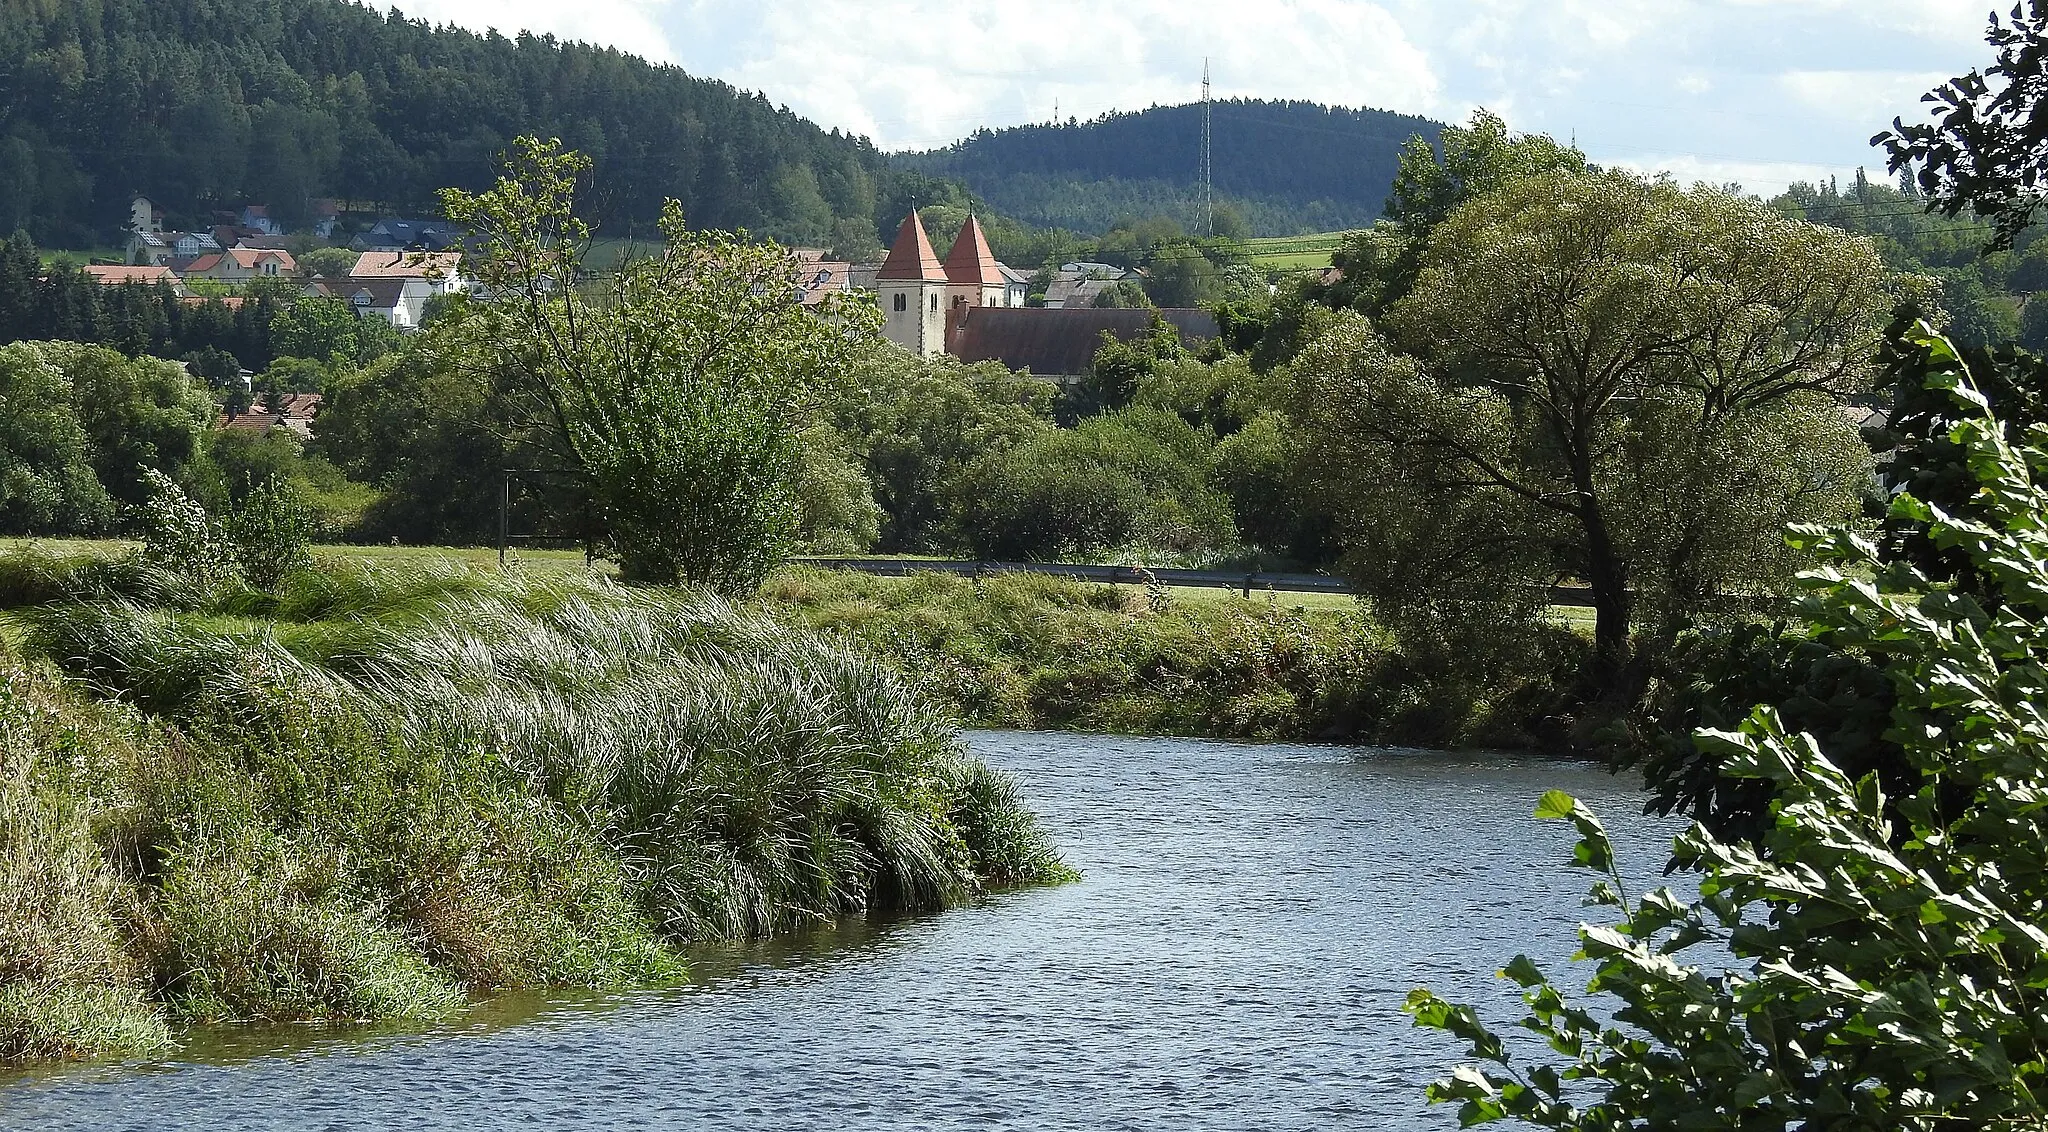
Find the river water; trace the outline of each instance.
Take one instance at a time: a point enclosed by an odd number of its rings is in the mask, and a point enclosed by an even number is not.
[[[691,987],[626,996],[512,996],[485,1004],[456,1024],[423,1032],[222,1029],[198,1034],[162,1063],[62,1068],[0,1079],[0,1129],[938,1129],[1449,1129],[1453,1111],[1426,1107],[1420,1088],[1457,1056],[1449,1040],[1412,1029],[1398,1006],[1420,984],[1504,1019],[1514,999],[1492,973],[1519,951],[1557,962],[1570,953],[1589,877],[1564,869],[1570,831],[1529,817],[1542,790],[1562,787],[1597,806],[1635,876],[1655,876],[1673,827],[1645,819],[1629,783],[1590,766],[1505,756],[985,733],[970,737],[981,756],[1014,774],[1084,881],[1060,888],[1009,893],[946,915],[844,926],[771,945],[705,951]]]

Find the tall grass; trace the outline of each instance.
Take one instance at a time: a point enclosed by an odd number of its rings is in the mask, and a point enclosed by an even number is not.
[[[899,579],[790,566],[770,579],[761,594],[765,607],[786,621],[825,632],[887,662],[978,726],[1256,739],[1348,740],[1437,746],[1529,744],[1531,720],[1543,716],[1568,678],[1579,647],[1562,633],[1484,642],[1496,662],[1472,664],[1472,644],[1419,649],[1414,639],[1398,643],[1358,610],[1294,610],[1279,596],[1246,600],[1209,594],[1202,600],[1037,575],[1000,575],[980,580],[930,573]]]
[[[160,1036],[163,1019],[431,1017],[478,990],[512,985],[649,983],[676,977],[681,942],[767,934],[865,909],[938,910],[995,886],[1058,879],[1065,871],[1005,780],[965,754],[943,713],[873,660],[704,596],[615,586],[565,574],[533,579],[458,567],[345,564],[290,574],[272,594],[241,590],[164,602],[162,579],[85,567],[49,583],[76,596],[22,610],[28,648],[100,698],[90,703],[40,677],[74,712],[122,717],[141,737],[86,781],[67,777],[46,788],[82,817],[74,867],[138,910],[102,918]],[[140,1044],[115,1034],[100,1049]]]

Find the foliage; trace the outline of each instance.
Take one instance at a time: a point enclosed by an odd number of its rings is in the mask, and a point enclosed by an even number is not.
[[[613,276],[601,298],[586,298],[580,259],[589,229],[570,212],[576,180],[589,163],[555,143],[527,138],[508,159],[507,175],[481,196],[450,189],[443,198],[450,216],[474,229],[482,246],[477,278],[503,298],[483,310],[507,369],[525,379],[533,407],[588,494],[609,546],[628,579],[664,583],[687,581],[740,593],[753,587],[790,550],[800,519],[796,485],[802,462],[796,426],[809,398],[874,336],[880,314],[869,304],[851,303],[819,319],[794,301],[797,260],[773,244],[754,244],[741,234],[691,231],[673,201],[662,220],[665,246],[659,255],[629,261]]]
[[[1892,171],[1912,170],[1931,207],[1953,217],[1966,209],[1995,223],[1994,247],[2009,247],[2030,222],[2040,203],[2045,168],[2038,141],[2048,114],[2048,1],[2016,2],[2008,20],[1991,13],[1987,42],[1998,51],[1995,65],[1950,80],[1925,96],[1933,121],[1905,124],[1902,118],[1872,140],[1886,148]]]
[[[312,565],[308,546],[317,527],[316,516],[288,479],[275,475],[249,485],[225,518],[222,528],[244,577],[252,586],[264,590],[272,589],[289,573]]]
[[[1597,657],[1589,691],[1631,697],[1631,631],[1643,625],[1661,642],[1731,593],[1766,593],[1784,584],[1794,560],[1775,537],[1786,521],[1842,519],[1855,506],[1869,459],[1833,400],[1860,387],[1883,313],[1895,299],[1869,245],[1706,188],[1688,191],[1622,174],[1551,173],[1521,180],[1461,207],[1435,229],[1417,286],[1387,316],[1401,356],[1353,314],[1296,360],[1312,474],[1343,517],[1347,572],[1383,607],[1463,601],[1540,605],[1531,593],[1563,576],[1585,580],[1595,609]]]
[[[1147,331],[1125,342],[1109,331],[1103,332],[1088,375],[1081,388],[1082,394],[1096,411],[1116,411],[1128,406],[1137,395],[1140,387],[1148,379],[1156,379],[1162,368],[1185,358],[1187,353],[1178,330],[1155,312]]]
[[[1002,211],[1036,226],[1099,234],[1129,216],[1172,216],[1201,232],[1191,139],[1200,138],[1202,106],[1191,104],[1109,114],[1089,122],[1050,123],[981,131],[947,149],[896,158],[900,164],[927,173],[958,178]],[[1332,230],[1364,223],[1381,208],[1402,145],[1417,136],[1433,143],[1441,126],[1428,120],[1379,110],[1334,108],[1304,102],[1223,100],[1212,105],[1216,191],[1261,234],[1280,235]]]
[[[0,659],[0,823],[0,1057],[14,1059],[144,1053],[165,1043],[167,1023],[212,1019],[333,1020],[436,1016],[494,988],[562,985],[621,987],[675,980],[689,941],[783,932],[851,911],[941,908],[996,886],[1069,877],[1005,779],[965,754],[942,716],[884,671],[814,636],[740,614],[713,600],[567,577],[535,580],[459,568],[400,570],[344,565],[293,572],[270,594],[223,589],[187,614],[151,604],[146,579],[96,562],[41,564],[56,588],[23,615],[35,625],[33,647],[114,699],[94,703],[49,670]]]
[[[905,212],[881,207],[895,177],[869,142],[822,129],[756,95],[612,49],[543,36],[483,34],[332,0],[56,0],[0,8],[0,52],[12,77],[0,102],[0,218],[65,247],[117,240],[137,187],[153,196],[174,229],[203,226],[213,211],[255,201],[292,229],[309,224],[313,200],[334,197],[350,208],[413,212],[433,209],[439,187],[487,188],[497,154],[522,132],[559,137],[592,156],[607,191],[601,219],[624,234],[660,218],[665,197],[677,197],[695,221],[720,228],[752,228],[791,242],[823,243],[839,219],[892,224]]]
[[[1353,609],[1301,608],[1283,594],[1256,594],[1249,600],[1218,592],[1164,592],[1165,601],[1150,601],[1141,590],[1032,575],[993,575],[979,580],[931,573],[896,579],[791,566],[775,573],[761,593],[767,608],[780,617],[843,638],[943,702],[974,726],[1250,739],[1345,740],[1446,746],[1527,744],[1532,710],[1555,695],[1544,683],[1554,670],[1569,673],[1582,646],[1568,633],[1549,631],[1518,643],[1524,667],[1471,682],[1400,653]],[[1555,650],[1567,657],[1546,669],[1543,656]]]
[[[150,469],[144,475],[150,492],[134,516],[142,538],[140,557],[144,563],[165,573],[189,580],[192,584],[204,588],[230,580],[240,573],[233,544],[204,508],[165,475]]]
[[[801,515],[796,537],[797,544],[811,554],[859,554],[871,549],[880,534],[882,514],[867,476],[848,450],[844,439],[827,426],[816,426],[802,436],[802,469],[797,483]]]
[[[57,358],[33,345],[17,344],[0,348],[0,403],[7,407],[0,415],[0,531],[12,534],[100,533],[114,521],[114,503],[94,472],[92,444],[73,405],[74,388]]]
[[[998,454],[1048,429],[1052,387],[1046,382],[1013,374],[998,364],[963,365],[951,357],[923,359],[884,344],[861,353],[841,384],[827,395],[823,413],[863,464],[882,515],[877,548],[885,553],[929,553],[951,549],[950,521],[957,477],[974,461]]]
[[[1508,1117],[1548,1128],[1704,1127],[2021,1128],[2043,1121],[2039,970],[2048,942],[2038,922],[2048,833],[2037,799],[2048,783],[2036,706],[2044,693],[2047,494],[2034,479],[2048,468],[2048,450],[2009,444],[1954,348],[1923,328],[1911,340],[1925,351],[1928,385],[1952,391],[1965,417],[1953,430],[1979,486],[1976,518],[1957,517],[1905,494],[1894,504],[1898,517],[1923,524],[1933,542],[1967,558],[1998,600],[1993,608],[1936,586],[1908,564],[1881,562],[1875,546],[1847,532],[1801,527],[1795,537],[1823,556],[1805,612],[1814,640],[1827,648],[1870,656],[1894,692],[1889,732],[1911,773],[1895,795],[1874,774],[1852,780],[1813,736],[1792,733],[1776,710],[1761,707],[1739,729],[1699,734],[1734,776],[1767,780],[1775,796],[1772,827],[1756,842],[1726,842],[1698,826],[1675,841],[1676,866],[1700,873],[1697,901],[1663,890],[1629,900],[1600,822],[1580,804],[1554,791],[1539,804],[1538,817],[1569,819],[1580,833],[1575,862],[1602,875],[1591,902],[1617,909],[1619,925],[1581,928],[1580,952],[1597,966],[1588,989],[1602,1004],[1576,1006],[1525,956],[1503,972],[1526,989],[1527,1026],[1565,1060],[1520,1068],[1512,1050],[1471,1012],[1418,990],[1409,1003],[1419,1022],[1466,1039],[1480,1062],[1431,1087],[1432,1099],[1459,1102],[1467,1125]]]
[[[1207,483],[1206,468],[1214,438],[1161,410],[1136,407],[1082,421],[1076,428],[1042,433],[1007,451],[986,456],[964,470],[956,490],[958,535],[973,555],[986,560],[1058,561],[1070,555],[1090,559],[1109,552],[1141,549],[1186,560],[1200,559],[1235,543],[1228,503]]]
[[[1466,126],[1446,126],[1434,144],[1422,137],[1412,138],[1403,147],[1384,211],[1385,222],[1347,235],[1331,260],[1342,276],[1320,292],[1327,305],[1377,313],[1404,296],[1415,283],[1431,233],[1459,207],[1523,179],[1548,173],[1586,173],[1589,169],[1583,153],[1542,134],[1514,135],[1499,116],[1480,108]]]
[[[307,359],[332,365],[337,362],[365,364],[394,350],[398,344],[397,332],[382,318],[359,316],[346,301],[334,298],[303,298],[278,314],[270,326],[270,345],[274,356]]]
[[[247,430],[223,430],[215,433],[208,448],[217,479],[203,485],[201,500],[212,509],[223,512],[242,501],[252,486],[273,481],[289,485],[291,491],[307,506],[317,540],[332,541],[362,534],[366,517],[383,499],[373,487],[349,479],[340,468],[309,448],[290,430],[272,429],[263,433]]]
[[[272,360],[267,336],[270,323],[289,298],[277,290],[261,289],[233,304],[218,296],[182,298],[168,286],[141,284],[102,286],[70,266],[45,268],[33,242],[19,231],[0,248],[0,342],[57,340],[101,344],[132,357],[146,354],[169,359],[186,359],[194,354],[223,358],[233,367],[260,370]]]
[[[86,439],[94,474],[116,503],[132,504],[143,499],[142,468],[151,468],[188,480],[203,469],[203,442],[218,413],[209,395],[171,364],[150,359],[128,359],[108,348],[41,342],[30,347],[62,372],[69,383],[72,403]]]

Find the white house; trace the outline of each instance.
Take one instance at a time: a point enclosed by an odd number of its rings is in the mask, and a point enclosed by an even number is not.
[[[164,212],[147,197],[138,195],[131,201],[131,219],[127,229],[133,233],[161,233],[164,229]]]
[[[219,253],[202,256],[187,265],[185,276],[198,276],[233,283],[248,282],[255,279],[289,277],[297,271],[297,265],[290,253],[282,250],[235,247]]]
[[[351,278],[329,285],[335,294],[345,298],[360,316],[382,318],[395,328],[404,331],[417,329],[422,321],[427,300],[435,293],[427,280],[414,277]]]
[[[267,236],[278,236],[283,234],[283,228],[271,217],[267,206],[251,204],[242,209],[239,219],[240,226],[253,230]]]

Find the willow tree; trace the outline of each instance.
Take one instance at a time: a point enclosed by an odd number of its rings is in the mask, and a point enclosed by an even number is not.
[[[1433,231],[1414,289],[1387,312],[1384,337],[1355,316],[1299,359],[1321,478],[1335,490],[1351,531],[1347,568],[1381,604],[1451,603],[1532,604],[1555,580],[1583,580],[1596,614],[1594,691],[1624,691],[1637,626],[1667,635],[1722,596],[1779,587],[1791,574],[1780,533],[1786,523],[1841,520],[1853,510],[1870,457],[1837,407],[1839,397],[1861,388],[1895,285],[1868,241],[1780,216],[1756,202],[1622,174],[1558,171],[1523,179],[1455,208]]]
[[[743,233],[691,230],[676,202],[668,201],[660,226],[666,245],[603,276],[585,269],[591,231],[572,210],[578,182],[590,162],[555,142],[524,138],[514,144],[504,176],[487,192],[443,191],[448,216],[471,228],[480,252],[476,275],[484,290],[479,340],[524,396],[512,397],[549,433],[589,498],[608,549],[630,581],[701,584],[735,593],[749,590],[790,551],[802,521],[803,432],[816,390],[845,370],[874,337],[880,314],[869,303],[809,311],[798,301],[798,260],[772,243],[754,243]]]

